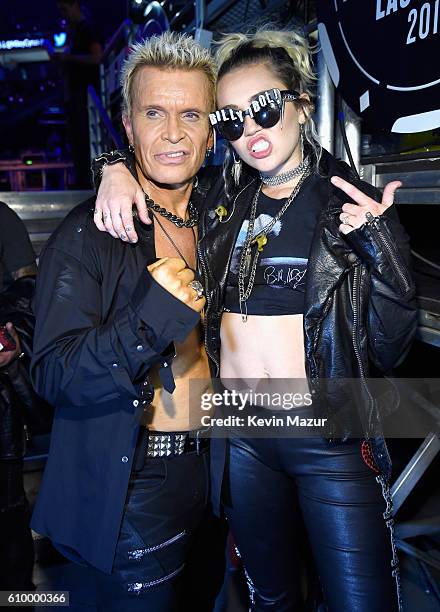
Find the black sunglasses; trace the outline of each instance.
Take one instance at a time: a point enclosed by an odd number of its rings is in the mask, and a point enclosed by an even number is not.
[[[213,125],[221,136],[230,141],[238,140],[243,135],[245,117],[250,116],[257,124],[263,128],[270,128],[276,125],[279,121],[283,119],[285,102],[298,99],[300,94],[297,91],[273,89],[257,94],[255,101],[254,99],[248,109],[243,111],[238,109],[226,108],[220,109],[209,115],[211,125]]]

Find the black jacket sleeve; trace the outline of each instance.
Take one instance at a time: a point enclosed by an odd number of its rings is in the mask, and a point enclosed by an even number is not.
[[[410,269],[410,250],[408,237],[398,219],[394,204],[381,215],[345,236],[357,254],[368,266],[371,272],[370,293],[367,316],[367,328],[369,356],[376,367],[385,372],[398,365],[407,354],[417,329],[417,308],[415,294],[415,288]]]
[[[52,409],[37,396],[33,390],[29,374],[35,319],[31,307],[31,302],[34,291],[35,280],[32,276],[19,278],[10,285],[6,291],[0,293],[0,324],[4,324],[8,321],[12,322],[20,340],[20,344],[23,354],[0,371],[0,394],[4,397],[0,400],[2,416],[0,420],[0,458],[22,458],[22,417],[32,434],[50,432],[52,417]]]
[[[23,222],[15,212],[3,202],[0,202],[0,257],[4,266],[10,274],[18,270],[35,262],[36,258],[27,230]]]
[[[161,360],[161,354],[173,340],[182,342],[199,320],[199,315],[160,286],[145,268],[126,304],[118,309],[105,321],[102,317],[102,298],[100,278],[81,259],[51,245],[44,253],[40,261],[35,302],[36,325],[31,373],[34,385],[38,393],[53,405],[84,405],[108,401],[124,393],[136,393],[133,384],[140,372],[145,373],[154,364]]]

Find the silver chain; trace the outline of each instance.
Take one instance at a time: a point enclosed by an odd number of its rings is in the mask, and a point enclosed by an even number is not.
[[[157,204],[144,192],[146,204],[148,208],[170,221],[179,228],[192,228],[198,224],[198,216],[197,211],[191,201],[189,201],[188,206],[189,219],[185,220],[182,218],[174,214]]]
[[[267,240],[267,236],[274,226],[279,220],[299,193],[301,187],[304,181],[310,173],[310,161],[305,166],[303,173],[294,189],[284,204],[272,220],[254,237],[254,231],[258,201],[262,189],[263,183],[260,184],[254,197],[251,208],[248,227],[239,263],[238,278],[239,300],[240,311],[243,323],[247,321],[247,307],[246,303],[250,296],[254,285],[257,266],[260,254]],[[257,243],[257,248],[252,261],[252,246]],[[245,279],[249,274],[249,279],[246,288]],[[245,309],[243,314],[243,304]]]
[[[268,186],[278,186],[282,184],[286,183],[295,178],[299,176],[310,167],[310,158],[306,157],[299,165],[292,169],[277,175],[267,175],[260,172],[260,178],[263,183]]]

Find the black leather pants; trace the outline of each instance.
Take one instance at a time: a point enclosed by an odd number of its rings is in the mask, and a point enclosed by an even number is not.
[[[365,463],[360,452],[361,440],[353,440],[332,445],[320,437],[296,438],[240,438],[232,435],[229,440],[222,494],[223,507],[246,570],[253,611],[295,612],[302,610],[301,591],[298,578],[301,561],[297,548],[301,512],[310,543],[326,603],[329,612],[393,612],[398,610],[399,579],[396,556],[392,538],[391,500],[386,482]]]
[[[148,458],[140,471],[131,473],[124,512],[112,573],[108,575],[93,569],[100,603],[98,612],[211,612],[223,581],[225,561],[226,524],[212,514],[209,503],[209,452],[205,450],[199,455],[194,451],[179,456]]]

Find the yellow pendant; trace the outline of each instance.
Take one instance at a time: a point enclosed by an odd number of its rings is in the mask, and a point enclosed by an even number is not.
[[[218,217],[220,222],[222,221],[222,218],[227,216],[228,212],[226,208],[222,205],[220,205],[215,208],[215,213]]]
[[[264,247],[267,243],[267,238],[265,234],[263,234],[265,233],[257,235],[254,239],[254,243],[255,241],[257,243],[258,251],[261,252],[262,252]]]

